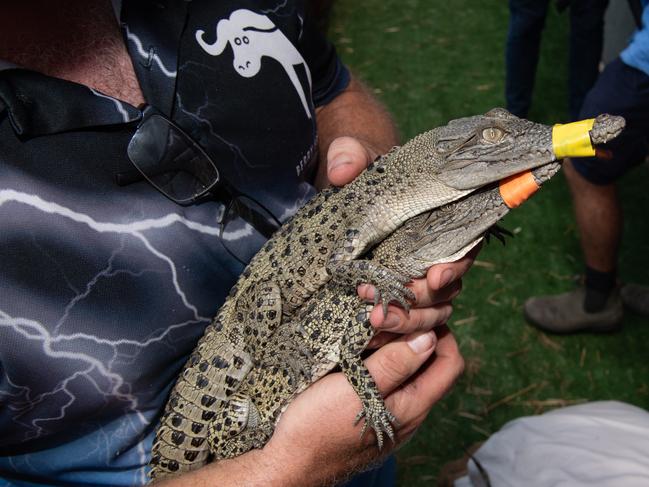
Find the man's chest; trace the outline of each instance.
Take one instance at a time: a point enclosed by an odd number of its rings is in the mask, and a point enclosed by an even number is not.
[[[224,236],[218,223],[224,206],[218,201],[181,209],[144,181],[123,188],[115,185],[115,173],[131,167],[125,151],[136,124],[119,125],[138,112],[126,103],[128,95],[108,96],[123,88],[130,75],[121,55],[115,52],[109,74],[96,81],[105,87],[94,93],[82,86],[63,88],[74,98],[61,100],[48,82],[22,97],[13,97],[15,113],[0,112],[0,275],[0,424],[3,453],[18,454],[17,444],[30,451],[52,442],[64,448],[68,440],[105,429],[110,418],[123,418],[128,432],[110,439],[95,456],[110,455],[143,434],[161,406],[170,383],[242,268],[227,253],[219,236],[227,237],[231,246],[246,246],[245,224]],[[231,178],[242,192],[250,191],[282,219],[296,210],[314,191],[304,179],[305,169],[314,161],[315,134],[309,65],[298,49],[300,18],[294,11],[285,22],[249,5],[242,9],[274,22],[279,44],[268,50],[262,41],[251,54],[234,49],[247,42],[243,37],[224,36],[226,46],[220,54],[211,54],[197,39],[197,30],[205,29],[204,43],[215,44],[219,22],[236,20],[239,8],[190,16],[171,56],[163,47],[166,41],[134,24],[125,24],[125,41],[135,70],[148,70],[140,79],[155,79],[145,90],[149,103],[155,103],[158,86],[173,86],[171,118],[210,154],[224,176]],[[260,64],[255,75],[243,76],[235,65],[243,57]],[[82,113],[86,105],[93,107],[83,125],[65,118]],[[45,125],[39,117],[44,114],[55,115]],[[15,122],[29,132],[17,135]]]

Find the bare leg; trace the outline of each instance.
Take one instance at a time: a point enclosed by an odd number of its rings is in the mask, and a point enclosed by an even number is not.
[[[623,218],[615,184],[605,185],[596,185],[589,182],[580,175],[573,167],[571,161],[567,160],[564,164],[564,171],[572,193],[574,210],[581,239],[581,245],[586,265],[600,272],[615,272],[617,265],[617,258],[621,235]]]
[[[619,295],[615,290],[617,257],[622,225],[622,216],[615,185],[594,185],[582,177],[574,168],[570,160],[564,162],[564,171],[572,193],[574,209],[586,266],[585,284],[572,291],[556,295],[532,297],[525,302],[524,311],[527,320],[542,330],[557,333],[569,333],[581,331],[600,332],[609,332],[619,330],[622,324],[623,308]]]

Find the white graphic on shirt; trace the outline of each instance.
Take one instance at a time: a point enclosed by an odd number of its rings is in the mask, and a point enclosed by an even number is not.
[[[282,32],[267,16],[258,14],[246,9],[240,9],[233,12],[228,19],[223,19],[218,22],[216,29],[216,40],[212,45],[204,41],[205,30],[196,30],[196,39],[200,46],[210,55],[217,56],[221,54],[229,42],[234,53],[233,66],[236,72],[243,77],[248,78],[253,77],[261,70],[261,58],[267,56],[279,62],[287,73],[301,101],[308,118],[312,117],[305,92],[300,82],[296,69],[296,65],[302,65],[306,72],[310,91],[311,87],[311,78],[309,69],[304,59],[296,48]]]

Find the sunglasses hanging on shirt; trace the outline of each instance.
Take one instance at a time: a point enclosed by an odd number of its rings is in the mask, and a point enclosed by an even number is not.
[[[252,255],[243,255],[242,245],[231,246],[224,236],[228,233],[237,219],[241,218],[267,240],[278,229],[281,224],[274,215],[255,199],[238,191],[224,180],[212,159],[190,136],[174,123],[151,106],[147,106],[142,113],[142,118],[127,148],[127,156],[138,172],[117,173],[117,184],[125,185],[145,179],[155,188],[169,199],[182,206],[194,205],[204,201],[217,200],[225,203],[225,209],[220,219],[220,235],[226,249],[231,255],[244,264],[248,263]]]

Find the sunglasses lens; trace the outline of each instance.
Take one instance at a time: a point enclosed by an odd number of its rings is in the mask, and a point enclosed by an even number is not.
[[[183,205],[190,205],[210,193],[214,197],[220,178],[219,172],[210,158],[192,138],[166,118],[158,113],[149,112],[145,109],[142,121],[132,138],[127,149],[128,157],[141,174],[157,189],[176,203]],[[279,228],[280,223],[271,212],[253,198],[237,193],[223,180],[218,188],[222,194],[218,197],[225,203],[224,212],[220,220],[221,226],[221,239],[227,252],[242,263],[246,265],[262,245]]]
[[[160,115],[154,114],[147,118],[138,128],[130,142],[127,151],[131,161],[150,183],[169,198],[180,204],[189,204],[202,195],[219,181],[219,173],[207,154],[192,140],[183,132]]]

